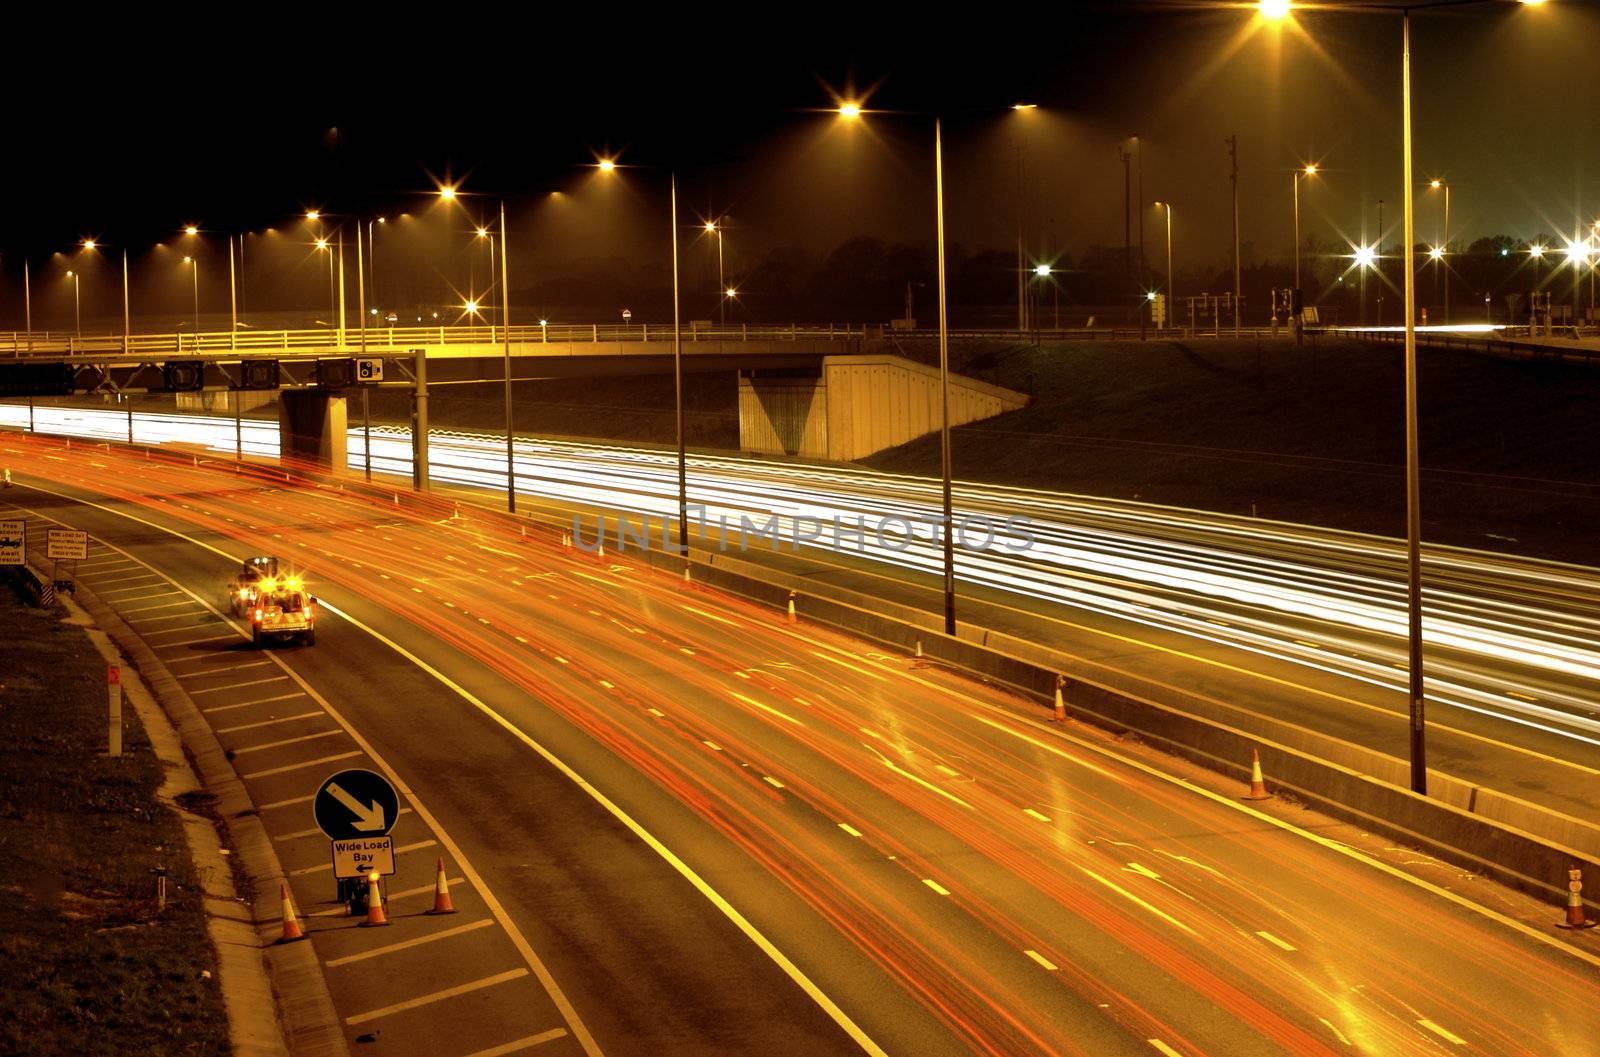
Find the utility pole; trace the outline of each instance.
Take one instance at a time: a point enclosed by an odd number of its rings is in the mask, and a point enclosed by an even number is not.
[[[1381,284],[1382,275],[1382,244],[1384,236],[1383,215],[1384,201],[1380,198],[1377,202],[1377,224],[1378,230],[1376,251],[1374,255],[1374,267],[1377,269]],[[1383,303],[1383,286],[1381,285],[1377,289],[1377,316],[1376,325],[1380,327],[1383,325],[1382,307]]]
[[[1233,248],[1234,282],[1233,312],[1234,332],[1236,338],[1241,335],[1240,322],[1242,272],[1240,249],[1239,216],[1237,135],[1233,134],[1227,141],[1231,163],[1230,176],[1232,187],[1233,211]]]
[[[1124,254],[1125,276],[1131,276],[1131,219],[1130,215],[1131,205],[1130,154],[1119,145],[1119,156],[1124,168],[1125,212],[1125,250]]]

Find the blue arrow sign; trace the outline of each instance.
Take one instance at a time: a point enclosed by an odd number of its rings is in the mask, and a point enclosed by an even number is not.
[[[387,835],[392,829],[399,813],[398,794],[385,776],[363,769],[349,769],[338,773],[325,780],[313,799],[313,810],[318,827],[332,840],[346,840]]]

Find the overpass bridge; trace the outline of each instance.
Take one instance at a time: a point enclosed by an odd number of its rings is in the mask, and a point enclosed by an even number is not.
[[[412,389],[414,442],[426,446],[428,385],[667,373],[680,347],[684,371],[737,371],[741,446],[751,452],[849,460],[914,439],[938,428],[942,389],[936,369],[868,346],[869,329],[860,327],[714,327],[691,323],[677,341],[672,327],[592,325],[449,326],[225,332],[190,334],[65,335],[57,333],[12,333],[0,346],[0,398],[100,394],[120,400],[130,395],[226,393],[236,415],[247,399],[256,404],[278,400],[283,457],[342,469],[346,450],[348,391],[381,386]],[[957,375],[950,376],[950,423],[957,426],[1024,406],[1023,394]]]

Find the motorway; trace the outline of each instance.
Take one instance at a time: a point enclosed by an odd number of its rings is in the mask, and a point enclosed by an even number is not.
[[[1079,657],[1101,680],[1161,699],[1165,688],[1179,687],[1184,708],[1197,692],[1219,701],[1213,714],[1234,724],[1253,714],[1302,725],[1393,755],[1403,755],[1406,673],[1403,549],[1397,541],[1321,528],[1056,493],[958,482],[955,514],[1027,518],[1034,544],[1022,552],[1020,535],[1002,533],[985,553],[957,549],[964,618],[1059,647]],[[1425,640],[1435,768],[1582,820],[1600,813],[1600,708],[1593,691],[1600,668],[1600,570],[1460,549],[1430,547],[1425,556]],[[895,601],[936,607],[940,547],[927,524],[907,538],[896,522],[881,541],[871,527],[938,513],[937,481],[851,468],[696,455],[690,465],[690,496],[712,526],[749,517],[757,527],[779,514],[789,553],[759,557],[820,581],[844,583]],[[526,438],[518,442],[518,495],[553,512],[587,511],[582,534],[592,538],[598,513],[627,513],[663,516],[676,511],[675,466],[668,452]],[[504,487],[504,441],[491,436],[436,432],[430,443],[435,486]],[[197,444],[231,453],[235,426],[229,419],[143,413],[134,416],[140,442]],[[44,431],[126,440],[126,417],[119,412],[39,406],[35,425]],[[865,541],[830,550],[833,530],[797,549],[792,544],[797,518],[865,520]],[[412,458],[408,432],[383,428],[373,432],[374,472],[409,479]],[[276,457],[276,424],[244,422],[245,455]],[[0,405],[0,424],[26,425],[26,408]],[[357,467],[365,454],[359,430],[350,435],[350,464]],[[1600,852],[1600,838],[1579,845]],[[715,545],[718,528],[700,534]]]
[[[148,640],[202,710],[236,763],[289,872],[349,1038],[363,1053],[870,1054],[1600,1054],[1600,940],[1554,931],[1558,912],[1280,802],[1248,803],[1214,777],[1074,725],[1044,724],[1036,707],[1002,692],[662,576],[632,561],[593,557],[493,514],[276,481],[252,468],[7,434],[0,446],[17,485],[0,495],[38,533],[58,521],[93,535],[79,578]],[[339,915],[305,799],[334,769],[365,764],[389,770],[403,787],[402,874],[390,881],[395,927],[359,931]],[[276,552],[304,571],[324,606],[316,647],[256,650],[217,606],[238,558]],[[456,880],[458,916],[422,917],[436,856]]]

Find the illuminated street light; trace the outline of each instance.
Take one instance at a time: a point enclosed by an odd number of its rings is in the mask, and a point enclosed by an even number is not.
[[[74,297],[75,333],[78,339],[82,338],[81,324],[80,276],[75,270],[68,270],[65,275],[73,281]]]
[[[467,299],[463,306],[466,313],[470,315],[476,315],[478,311],[478,302],[474,299]]]
[[[857,119],[861,116],[862,110],[859,102],[847,101],[840,104],[836,111],[842,119],[853,120]]]
[[[488,237],[489,231],[483,227],[476,228],[476,236],[481,239]]]
[[[1441,261],[1444,255],[1444,248],[1441,246],[1435,246],[1430,248],[1429,253],[1429,257],[1435,261]]]
[[[441,185],[438,189],[438,194],[441,199],[448,202],[456,199],[458,191],[454,185]]]
[[[726,288],[725,294],[728,299],[733,299],[737,297],[737,290],[732,287]]]
[[[321,215],[318,210],[312,209],[314,210],[308,210],[305,214],[305,219],[312,221],[316,221],[320,219]]]
[[[1052,272],[1051,266],[1047,264],[1040,264],[1035,267],[1034,272],[1037,277],[1045,278],[1050,276]]]
[[[199,231],[198,227],[194,225],[189,225],[184,228],[185,235],[190,236],[194,236],[198,235]]]
[[[97,247],[96,241],[92,239],[87,239],[82,242],[82,248],[93,252]]]
[[[1032,103],[1018,103],[1013,105],[1012,110],[1017,111],[1032,110],[1038,108],[1038,104]]]
[[[1371,246],[1360,246],[1355,248],[1352,258],[1356,267],[1369,269],[1374,267],[1377,256],[1376,250]]]
[[[194,312],[194,338],[196,350],[199,346],[200,320],[198,289],[198,262],[193,256],[185,256],[181,261],[191,269]]]
[[[326,238],[318,237],[315,242],[315,245],[318,250],[324,250],[328,249],[328,243]]]
[[[1294,224],[1294,291],[1291,302],[1291,311],[1292,323],[1297,345],[1303,344],[1303,289],[1301,277],[1301,266],[1302,248],[1299,213],[1299,188],[1302,177],[1315,177],[1319,171],[1319,166],[1315,163],[1307,163],[1293,173],[1293,202]]]
[[[1528,254],[1535,259],[1542,259],[1546,248],[1541,244],[1536,243],[1529,247]]]
[[[604,173],[610,173],[614,171],[616,167],[616,163],[614,159],[608,158],[600,158],[597,163],[598,170]]]
[[[1257,11],[1262,18],[1275,21],[1284,19],[1290,14],[1293,4],[1288,0],[1258,0]]]

